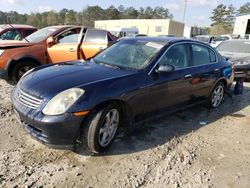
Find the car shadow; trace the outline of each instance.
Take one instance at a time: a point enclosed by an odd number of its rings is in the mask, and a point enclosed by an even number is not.
[[[77,147],[76,153],[81,155],[104,156],[112,156],[117,155],[134,153],[150,149],[164,144],[170,141],[174,138],[177,138],[199,129],[204,126],[208,125],[226,116],[230,116],[240,118],[246,117],[239,112],[250,104],[250,87],[245,87],[243,95],[235,95],[231,96],[227,95],[224,100],[221,106],[216,109],[211,109],[203,105],[199,105],[180,111],[171,114],[164,117],[142,125],[135,125],[132,132],[130,134],[126,134],[127,131],[120,129],[114,142],[110,149],[106,152],[100,155],[91,154],[80,147]]]

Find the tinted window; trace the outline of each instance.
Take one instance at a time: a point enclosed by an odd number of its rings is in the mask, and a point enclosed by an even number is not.
[[[184,44],[180,44],[172,47],[164,54],[160,60],[159,64],[162,65],[172,65],[177,69],[188,67],[188,57],[187,46]]]
[[[200,45],[194,44],[190,45],[192,46],[192,65],[194,66],[208,64],[210,63],[210,55],[207,47],[205,47]]]
[[[28,36],[34,32],[34,30],[25,30],[24,33],[25,31],[25,36]]]
[[[210,54],[210,62],[217,62],[215,52],[214,52],[211,50],[209,50]]]
[[[0,38],[4,40],[22,40],[22,37],[19,31],[17,30],[10,30],[6,32],[1,35]]]
[[[91,29],[87,30],[87,32],[85,38],[85,42],[107,42],[107,32],[103,30],[100,30]]]

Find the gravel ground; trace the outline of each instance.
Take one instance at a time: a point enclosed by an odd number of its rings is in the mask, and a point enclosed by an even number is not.
[[[250,187],[250,84],[245,84],[246,88],[243,95],[226,98],[222,106],[215,110],[211,110],[201,105],[167,116],[160,120],[136,128],[132,135],[127,135],[120,131],[111,149],[101,157],[88,153],[80,148],[76,152],[51,149],[32,139],[20,126],[16,120],[10,102],[10,94],[13,87],[0,79],[0,187],[171,187],[238,187]]]

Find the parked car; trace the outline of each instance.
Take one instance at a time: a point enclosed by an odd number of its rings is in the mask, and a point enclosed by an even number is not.
[[[240,35],[234,34],[223,34],[225,35],[221,35],[219,36],[226,37],[226,40],[228,40],[231,39],[229,40],[234,39],[240,39]]]
[[[39,67],[31,70],[24,75],[12,92],[12,103],[19,120],[23,127],[34,137],[45,144],[56,147],[72,148],[78,139],[90,151],[98,153],[105,151],[110,147],[115,137],[117,128],[122,125],[130,125],[150,119],[154,115],[158,117],[177,109],[208,101],[211,107],[216,108],[223,102],[224,92],[233,82],[233,74],[232,65],[228,62],[213,48],[201,42],[184,39],[158,37],[154,38],[146,37],[136,37],[122,40],[103,51],[87,62],[75,61]]]
[[[86,59],[90,58],[100,51],[107,47],[115,42],[116,38],[106,31],[97,29],[78,26],[51,26],[42,29],[34,33],[27,37],[23,41],[19,42],[14,42],[0,43],[0,76],[3,78],[12,80],[16,83],[21,77],[26,72],[31,69],[37,66],[44,64],[53,63],[57,63],[63,61],[67,61],[81,59]]]
[[[34,32],[38,30],[34,27],[29,25],[9,24],[5,24],[7,25],[0,25],[0,38],[0,42],[4,42],[2,40],[21,40],[26,37],[33,33]]]
[[[225,36],[217,36],[203,35],[199,35],[192,38],[195,39],[201,42],[203,42],[207,44],[209,44],[214,48],[216,48],[222,41],[227,40],[229,39]]]
[[[246,80],[250,80],[250,41],[246,39],[239,39],[235,40],[228,40],[221,43],[217,48],[220,54],[228,59],[233,63],[234,63],[235,69],[235,78],[242,77],[246,78]]]
[[[250,34],[246,34],[240,39],[246,39],[250,40]]]

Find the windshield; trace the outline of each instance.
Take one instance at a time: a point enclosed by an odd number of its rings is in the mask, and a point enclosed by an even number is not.
[[[163,44],[156,42],[152,42],[136,40],[123,40],[113,45],[96,56],[94,59],[97,63],[102,63],[106,64],[121,67],[119,68],[141,69],[148,65],[148,64],[156,55],[160,50],[163,46]]]
[[[50,36],[51,34],[57,30],[57,28],[51,27],[47,27],[42,29],[41,29],[35,32],[27,37],[25,38],[30,42],[40,42],[44,40]]]
[[[249,42],[245,41],[241,41],[238,40],[234,41],[225,41],[218,46],[217,49],[219,51],[231,52],[238,53],[250,53],[250,40]]]

